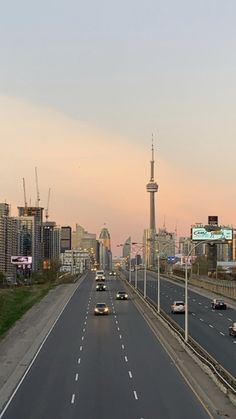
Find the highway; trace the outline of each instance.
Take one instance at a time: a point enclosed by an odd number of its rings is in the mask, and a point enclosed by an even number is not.
[[[221,364],[225,368],[234,376],[236,376],[236,339],[228,335],[228,328],[236,319],[236,310],[229,307],[225,310],[212,310],[211,305],[211,299],[197,293],[189,290],[189,334]],[[171,314],[171,305],[174,300],[184,300],[184,287],[177,283],[169,281],[162,277],[160,283],[160,306],[170,317],[184,329],[184,314]],[[157,299],[157,274],[147,272],[147,296],[156,303]],[[138,287],[143,293],[143,271],[138,271]],[[132,282],[134,285],[134,273],[132,273]]]
[[[118,278],[107,280],[107,291],[95,291],[94,273],[89,273],[71,299],[52,330],[27,374],[12,398],[6,410],[0,414],[0,418],[9,419],[154,419],[203,419],[211,417],[189,387],[149,327],[132,300],[120,301],[115,300],[116,291],[123,290],[123,284]],[[107,316],[94,316],[94,307],[97,302],[107,302],[112,312]]]

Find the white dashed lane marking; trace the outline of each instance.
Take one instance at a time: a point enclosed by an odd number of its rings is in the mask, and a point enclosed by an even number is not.
[[[129,373],[129,377],[132,378],[132,374],[130,370],[128,373]]]
[[[82,351],[83,347],[81,345],[80,347],[80,351]]]
[[[123,344],[121,346],[124,351],[124,347],[125,348]]]
[[[234,321],[230,318],[229,318],[226,320],[232,321]]]
[[[213,325],[209,324],[209,327],[214,328]]]
[[[75,394],[72,395],[71,404],[74,404],[75,400]]]
[[[76,381],[78,381],[78,376],[79,378],[78,373],[76,373],[75,380]]]
[[[138,399],[137,392],[134,390],[134,396],[137,401]]]
[[[125,357],[125,361],[128,362],[128,359],[126,355]]]
[[[223,336],[224,336],[226,335],[222,332],[219,333]]]
[[[81,358],[78,359],[78,364],[82,363],[81,362]]]

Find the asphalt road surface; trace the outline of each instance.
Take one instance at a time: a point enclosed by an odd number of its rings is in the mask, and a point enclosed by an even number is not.
[[[221,364],[226,369],[234,376],[236,376],[236,339],[228,335],[228,328],[236,319],[236,310],[229,307],[225,310],[213,310],[211,307],[211,299],[190,290],[188,291],[189,301],[189,334]],[[184,314],[171,314],[171,304],[176,300],[184,300],[184,287],[177,283],[161,278],[160,285],[160,307],[175,321],[184,329]],[[147,272],[147,296],[155,302],[157,301],[157,276]],[[138,271],[138,287],[143,293],[143,271]],[[134,272],[131,279],[134,285]]]
[[[27,374],[4,411],[0,414],[0,418],[9,419],[162,419],[204,419],[210,417],[158,341],[131,299],[127,301],[115,300],[116,290],[123,290],[123,283],[118,279],[107,280],[107,291],[95,291],[94,274],[90,273],[76,291],[51,332]],[[94,316],[94,307],[97,302],[106,302],[110,308],[110,314],[106,316]]]

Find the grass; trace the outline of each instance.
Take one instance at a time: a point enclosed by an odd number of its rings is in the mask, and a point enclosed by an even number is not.
[[[51,283],[44,283],[35,285],[18,287],[9,289],[0,289],[0,337],[4,335],[15,322],[22,317],[23,314],[37,302],[46,295],[53,286]]]

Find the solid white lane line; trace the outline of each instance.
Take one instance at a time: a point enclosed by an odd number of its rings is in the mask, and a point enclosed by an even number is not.
[[[132,374],[130,370],[128,373],[129,373],[130,378],[132,378]]]
[[[214,328],[214,326],[210,324],[209,323],[209,327]]]
[[[134,390],[134,396],[137,401],[138,399],[137,392]]]
[[[77,374],[76,372],[75,381],[78,381],[78,377],[79,377],[78,373]]]
[[[223,336],[224,336],[226,335],[222,332],[219,333]]]
[[[126,355],[125,357],[125,361],[128,362],[128,359]]]
[[[75,400],[75,394],[72,395],[71,404],[74,404]]]

